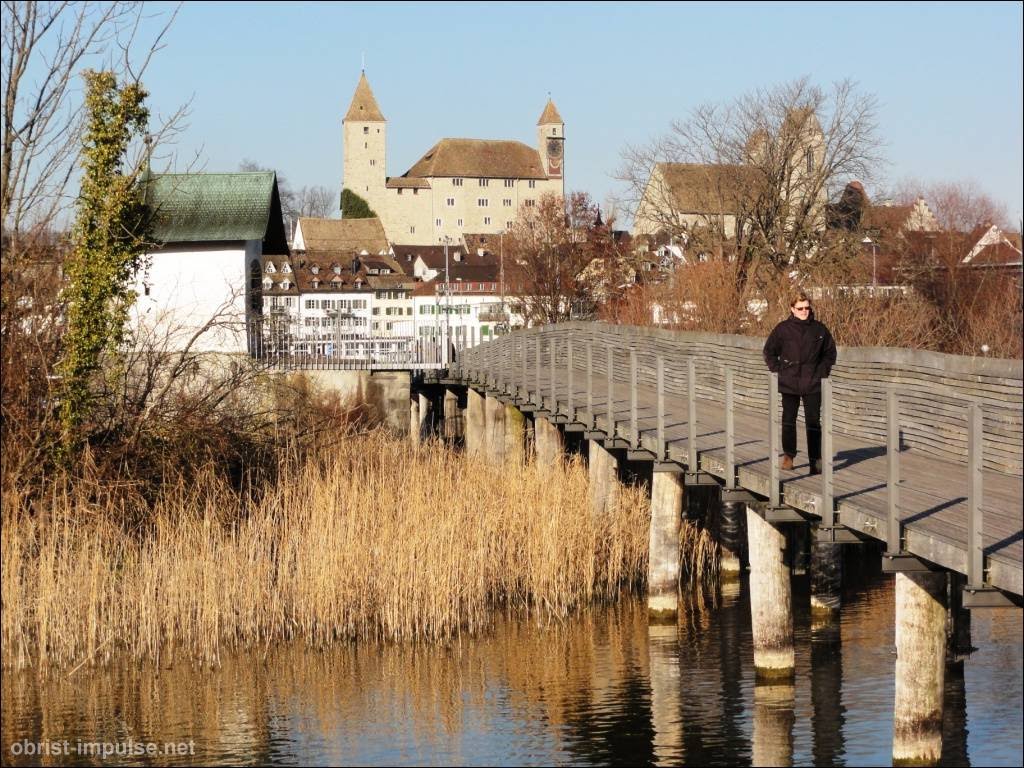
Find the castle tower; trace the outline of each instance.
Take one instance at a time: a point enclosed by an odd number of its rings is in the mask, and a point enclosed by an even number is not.
[[[554,179],[564,179],[564,124],[553,102],[550,97],[538,122],[538,149],[543,163],[543,167],[549,178]]]
[[[379,215],[385,203],[386,165],[386,120],[380,110],[364,72],[362,72],[347,112],[343,120],[343,170],[342,189],[348,189],[361,196]]]

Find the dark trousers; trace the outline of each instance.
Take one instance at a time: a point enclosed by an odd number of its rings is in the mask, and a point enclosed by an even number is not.
[[[801,396],[782,393],[783,414],[782,419],[782,441],[783,453],[794,458],[797,454],[797,440],[796,423],[801,397],[803,400],[806,429],[808,457],[812,462],[821,458],[821,426],[820,422],[821,400],[821,392]]]

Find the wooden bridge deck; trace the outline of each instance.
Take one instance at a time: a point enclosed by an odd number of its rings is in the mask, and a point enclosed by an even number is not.
[[[633,449],[657,452],[657,391],[640,383],[636,388],[637,435],[632,428],[632,385],[618,372],[613,384],[612,415],[608,407],[608,384],[605,375],[592,374],[592,411],[588,409],[587,372],[574,369],[571,414],[567,369],[544,370],[539,399],[534,369],[519,375],[507,365],[499,376],[478,371],[461,373],[462,381],[483,388],[492,387],[523,402],[530,402],[563,419],[625,441]],[[899,516],[903,526],[906,551],[945,568],[968,573],[968,467],[964,464],[934,456],[911,447],[900,450]],[[833,430],[833,492],[840,524],[885,542],[888,526],[888,460],[885,444]],[[1021,476],[988,470],[983,472],[983,539],[987,584],[1017,595],[1024,594]],[[763,497],[770,496],[769,433],[768,413],[734,405],[734,437],[737,486]],[[699,470],[724,480],[726,471],[725,438],[726,413],[722,401],[696,398],[696,445]],[[793,471],[779,471],[782,504],[820,517],[824,492],[822,476],[809,476],[803,423],[798,426],[798,444],[801,452]],[[666,391],[664,397],[666,459],[688,465],[689,445],[688,398]]]

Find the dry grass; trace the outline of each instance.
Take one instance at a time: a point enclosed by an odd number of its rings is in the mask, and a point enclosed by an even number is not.
[[[305,460],[284,464],[273,487],[258,499],[244,496],[211,471],[197,480],[165,485],[144,528],[127,529],[121,502],[55,484],[48,497],[30,499],[5,483],[3,503],[2,631],[4,667],[69,667],[106,661],[116,653],[159,662],[174,654],[215,665],[227,649],[301,638],[315,648],[343,639],[442,641],[487,628],[497,604],[528,609],[540,617],[560,619],[588,601],[614,597],[623,585],[639,584],[646,574],[649,506],[642,489],[623,488],[615,514],[593,519],[588,511],[586,468],[576,461],[557,470],[532,464],[514,471],[470,460],[434,443],[417,448],[377,433],[342,442]]]

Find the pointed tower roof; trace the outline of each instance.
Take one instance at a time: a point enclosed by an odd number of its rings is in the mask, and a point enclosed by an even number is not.
[[[364,72],[362,72],[344,121],[371,122],[387,122],[380,110]]]
[[[558,112],[553,101],[549,98],[544,110],[538,121],[537,125],[556,124],[564,125],[564,123]]]

